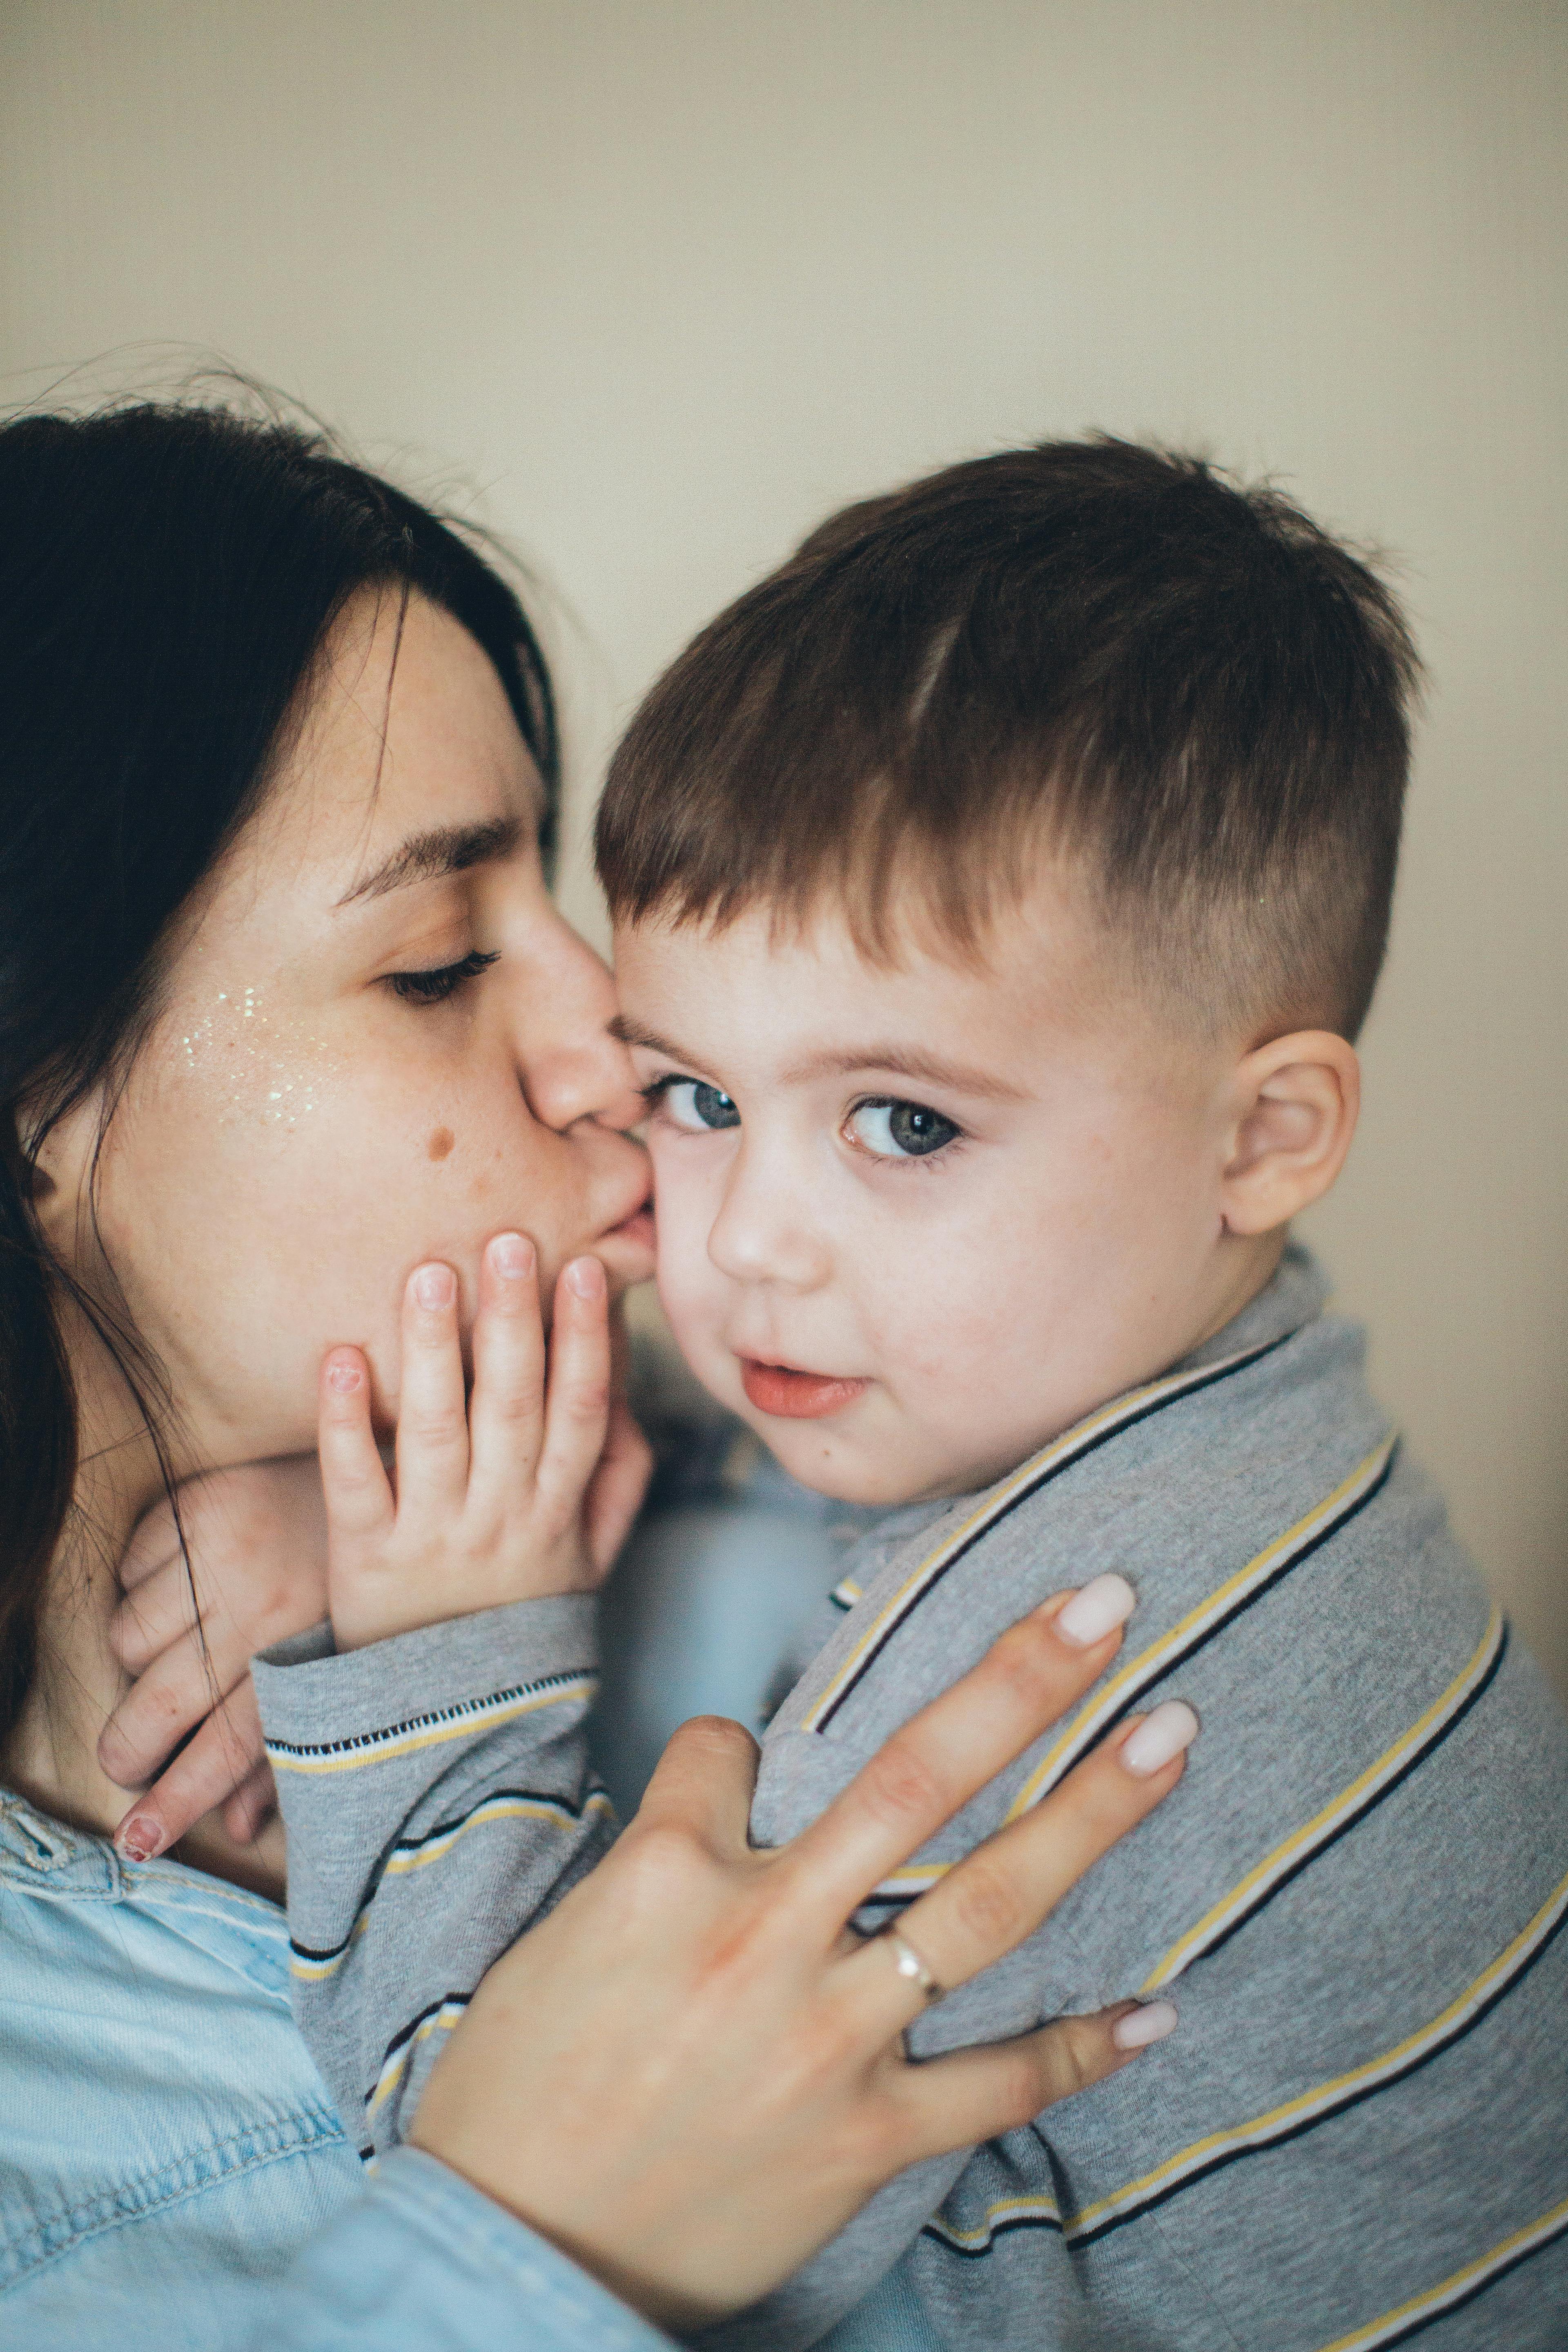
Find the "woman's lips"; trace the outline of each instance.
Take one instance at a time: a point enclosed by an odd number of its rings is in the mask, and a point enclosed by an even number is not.
[[[655,1223],[651,1205],[646,1203],[611,1230],[607,1237],[624,1238],[651,1252],[655,1243]]]
[[[865,1379],[846,1379],[808,1372],[742,1357],[740,1360],[742,1388],[749,1401],[757,1409],[773,1416],[787,1418],[821,1418],[835,1413],[861,1396],[870,1383]]]

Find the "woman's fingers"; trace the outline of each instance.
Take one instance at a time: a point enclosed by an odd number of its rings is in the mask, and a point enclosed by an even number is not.
[[[136,1525],[120,1566],[121,1589],[128,1594],[137,1590],[173,1560],[180,1559],[180,1539],[173,1502],[165,1496],[145,1513]],[[189,1495],[182,1499],[182,1517],[189,1511]]]
[[[830,1942],[867,1895],[1093,1685],[1116,1652],[1135,1597],[1123,1579],[1108,1575],[1071,1594],[1055,1596],[1004,1634],[977,1665],[888,1741],[822,1816],[786,1848],[779,1864],[818,1891],[826,1933]]]
[[[376,1538],[391,1524],[395,1512],[392,1490],[376,1445],[371,1417],[369,1368],[363,1353],[351,1346],[331,1349],[323,1360],[319,1385],[319,1458],[334,1568],[352,1556],[356,1543]]]
[[[508,1498],[527,1496],[543,1443],[545,1352],[535,1249],[527,1236],[512,1232],[496,1236],[487,1246],[481,1265],[479,1302],[473,1337],[474,1384],[469,1408],[469,1498],[475,1505],[499,1514]]]
[[[468,1486],[469,1451],[466,1390],[461,1352],[457,1278],[452,1267],[434,1260],[415,1269],[405,1287],[403,1314],[400,1396],[395,1445],[398,1516],[407,1524],[436,1525],[463,1508]]]
[[[131,1675],[140,1675],[173,1644],[193,1634],[198,1613],[190,1571],[177,1549],[161,1566],[144,1570],[133,1589],[128,1591],[110,1616],[109,1633],[110,1647],[119,1664]]]
[[[1116,1729],[1045,1800],[978,1846],[900,1916],[895,1928],[944,1990],[964,1982],[1028,1937],[1099,1858],[1160,1803],[1182,1777],[1185,1750],[1199,1729],[1197,1717],[1183,1701],[1171,1701]],[[875,1937],[846,1963],[878,2013],[902,2022],[919,2012],[925,1997],[917,1979],[900,1976],[891,1949]]]
[[[144,1861],[172,1846],[206,1813],[242,1789],[257,1765],[265,1760],[265,1745],[252,1685],[248,1675],[205,1721],[161,1777],[132,1806],[115,1832],[114,1844],[132,1861]]]
[[[101,1769],[121,1788],[135,1788],[148,1781],[178,1744],[247,1675],[248,1654],[225,1656],[193,1625],[142,1672],[111,1713],[99,1738],[97,1751]]]
[[[265,1760],[255,1767],[223,1806],[224,1829],[236,1843],[243,1845],[252,1843],[277,1808],[276,1790],[269,1765]]]
[[[1026,2125],[1052,2104],[1108,2077],[1175,2027],[1178,2015],[1171,2003],[1161,2001],[1145,2005],[1124,2001],[1092,2015],[1064,2019],[1010,2042],[971,2049],[902,2069],[900,2077],[900,2129],[909,2135],[910,2160],[948,2153]]]
[[[698,1717],[679,1726],[668,1743],[622,1843],[643,1838],[649,1830],[682,1832],[701,1844],[710,1854],[727,1859],[746,1852],[750,1812],[760,1757],[757,1742],[738,1722],[721,1717]]]

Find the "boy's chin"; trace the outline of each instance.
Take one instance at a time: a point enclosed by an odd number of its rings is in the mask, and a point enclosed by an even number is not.
[[[890,1509],[941,1495],[965,1491],[958,1483],[935,1486],[906,1467],[877,1459],[869,1448],[864,1452],[847,1438],[835,1439],[820,1422],[805,1423],[748,1411],[745,1419],[784,1469],[798,1482],[816,1493],[848,1506]]]

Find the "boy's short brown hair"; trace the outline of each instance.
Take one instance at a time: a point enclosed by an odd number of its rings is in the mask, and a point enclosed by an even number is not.
[[[963,464],[840,512],[705,629],[649,692],[616,754],[597,824],[598,866],[616,919],[727,920],[752,906],[803,921],[826,898],[841,903],[866,953],[895,955],[894,905],[912,884],[957,951],[975,953],[996,905],[1023,896],[1041,852],[1068,856],[1090,881],[1121,951],[1175,1004],[1215,1028],[1322,1025],[1353,1038],[1369,1005],[1386,941],[1419,662],[1397,604],[1373,569],[1271,489],[1236,488],[1199,459],[1103,437],[1050,444]]]

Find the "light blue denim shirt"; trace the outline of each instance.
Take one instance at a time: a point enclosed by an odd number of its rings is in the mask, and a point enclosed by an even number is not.
[[[129,1865],[102,1840],[65,1828],[0,1790],[0,2352],[669,2352],[669,2342],[550,2246],[428,2156],[400,2148],[367,2181],[290,2016],[285,1916],[276,1905],[168,1860]],[[840,1543],[855,1533],[751,1447],[737,1466],[727,1424],[705,1476],[690,1473],[642,1520],[609,1601],[600,1764],[627,1812],[675,1723],[706,1707],[760,1722],[764,1692],[802,1620],[832,1582]],[[935,2340],[900,2267],[835,2330],[820,2352],[935,2352]]]
[[[391,2352],[653,2352],[669,2343],[552,2248],[427,2156],[400,2150],[368,2184],[289,2016],[285,1917],[278,1906],[173,1862],[125,1865],[105,1841],[69,1830],[0,1790],[0,2346],[25,2352],[330,2352],[372,2344]]]

